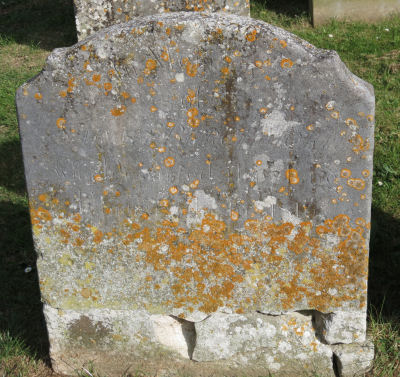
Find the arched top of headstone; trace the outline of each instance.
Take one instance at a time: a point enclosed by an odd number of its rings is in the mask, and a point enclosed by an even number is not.
[[[331,312],[336,310],[365,311],[372,166],[374,96],[372,87],[349,72],[335,52],[321,50],[285,31],[257,20],[231,15],[195,13],[174,13],[140,18],[108,28],[69,48],[54,50],[43,72],[18,90],[17,101],[36,245],[44,257],[41,275],[46,282],[42,287],[43,299],[58,308],[107,307],[117,309],[144,307],[151,312],[172,314],[199,321],[214,311],[277,313],[309,309]]]

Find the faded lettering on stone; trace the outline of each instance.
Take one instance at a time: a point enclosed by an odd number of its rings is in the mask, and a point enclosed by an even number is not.
[[[54,50],[41,74],[18,90],[17,99],[19,118],[36,251],[44,257],[38,260],[42,297],[47,306],[69,311],[116,311],[142,311],[197,322],[219,313],[199,327],[207,337],[207,326],[214,326],[222,314],[232,322],[248,320],[254,312],[275,315],[305,310],[333,314],[320,321],[331,332],[325,336],[332,343],[365,338],[365,322],[371,194],[374,113],[374,98],[371,86],[350,73],[335,52],[318,49],[284,31],[255,20],[232,15],[183,13],[137,19],[101,32],[73,47]],[[209,347],[199,347],[193,354],[206,361]],[[309,338],[322,353],[325,362],[332,354]],[[340,329],[351,332],[344,337]]]

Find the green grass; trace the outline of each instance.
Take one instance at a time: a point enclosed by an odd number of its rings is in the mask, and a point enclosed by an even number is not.
[[[0,12],[0,377],[11,376],[48,376],[52,374],[46,364],[48,360],[48,342],[43,318],[35,264],[36,258],[32,244],[26,192],[14,100],[16,88],[39,72],[47,55],[53,48],[71,45],[76,42],[72,0],[3,0]],[[355,74],[374,85],[376,98],[376,127],[373,186],[373,208],[370,261],[369,298],[369,327],[376,346],[376,358],[373,371],[367,376],[395,377],[400,375],[400,152],[400,17],[388,19],[377,24],[334,22],[314,29],[310,25],[307,13],[307,1],[252,0],[252,16],[285,28],[321,48],[336,50],[347,65]],[[81,370],[76,374],[86,377],[97,374],[91,366],[87,371]],[[34,271],[27,273],[23,272],[27,266],[32,266]]]

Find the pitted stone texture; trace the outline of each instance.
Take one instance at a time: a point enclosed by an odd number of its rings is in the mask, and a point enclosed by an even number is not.
[[[342,343],[349,344],[354,342],[361,343],[366,340],[366,312],[361,311],[357,312],[339,312],[327,314],[319,313],[315,314],[315,323],[319,334],[325,343],[330,344]]]
[[[59,373],[71,373],[71,367],[77,367],[93,357],[98,361],[98,356],[102,353],[119,356],[125,354],[128,360],[132,361],[139,360],[144,357],[149,358],[159,358],[160,354],[172,360],[189,359],[193,350],[195,340],[194,325],[169,316],[151,315],[144,310],[128,311],[121,310],[93,309],[82,311],[56,309],[44,304],[44,309],[50,344],[50,351],[53,367]],[[126,365],[121,365],[120,368],[126,368]]]
[[[215,361],[222,360],[226,363],[238,366],[249,365],[264,365],[274,375],[278,373],[283,376],[295,375],[300,376],[318,372],[318,376],[334,376],[332,360],[332,351],[330,347],[319,342],[315,335],[312,325],[311,316],[304,316],[298,313],[278,316],[268,316],[260,314],[245,315],[215,313],[205,320],[195,324],[197,338],[193,359],[197,361]]]
[[[151,314],[172,315],[191,321],[201,321],[214,312],[245,314],[257,312],[277,314],[301,310],[317,310],[324,313],[351,312],[365,314],[371,192],[374,100],[371,87],[350,73],[334,52],[320,50],[282,30],[252,19],[231,15],[186,12],[141,18],[122,25],[115,25],[70,48],[54,50],[41,73],[18,90],[17,103],[34,237],[43,301],[62,310],[82,311],[92,309],[133,310],[144,309]]]
[[[374,355],[374,346],[372,340],[368,339],[366,341],[360,344],[341,344],[332,346],[333,351],[336,359],[336,364],[338,369],[339,377],[361,377],[371,369],[373,365]]]
[[[216,12],[218,11],[231,13],[243,16],[250,16],[250,0],[74,0],[76,25],[79,41],[94,33],[112,25],[126,22],[137,16],[145,16],[160,13],[185,11],[210,12]]]
[[[180,13],[142,19],[115,26],[71,48],[55,50],[49,58],[45,71],[18,90],[17,100],[36,249],[42,257],[38,261],[43,299],[53,306],[68,309],[99,307],[114,309],[144,308],[156,314],[173,314],[196,322],[216,311],[279,313],[312,309],[327,313],[346,310],[365,314],[373,138],[373,98],[369,86],[351,74],[340,61],[336,53],[319,50],[282,30],[251,19],[213,14]]]

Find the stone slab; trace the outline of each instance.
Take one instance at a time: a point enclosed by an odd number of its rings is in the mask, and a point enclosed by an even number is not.
[[[333,363],[332,359],[333,355],[330,347],[321,343],[317,338],[312,323],[312,318],[298,313],[278,316],[269,316],[256,313],[251,315],[229,314],[215,313],[205,320],[195,324],[196,336],[196,345],[193,356],[194,360],[201,362],[222,360],[226,363],[231,363],[237,366],[249,366],[258,367],[268,365],[270,373],[285,376],[305,376],[317,373],[321,377],[330,376],[334,377]]]
[[[71,47],[53,51],[41,73],[17,91],[17,106],[42,298],[48,306],[58,310],[82,313],[93,310],[133,311],[145,310],[148,315],[174,316],[196,324],[214,313],[251,315],[257,312],[274,316],[309,309],[345,319],[354,314],[359,323],[334,322],[332,339],[355,339],[364,335],[365,321],[373,146],[374,100],[372,87],[349,72],[335,52],[320,50],[281,29],[248,18],[232,15],[185,12],[151,16],[112,26]]]
[[[366,313],[361,311],[355,312],[344,312],[336,311],[338,312],[325,314],[318,312],[315,315],[315,323],[318,330],[320,339],[322,339],[325,344],[336,344],[340,343],[349,344],[354,342],[359,343],[365,342],[366,338],[367,323],[366,318]]]
[[[373,367],[374,353],[374,345],[371,339],[367,339],[366,342],[349,344],[339,344],[332,347],[335,356],[337,368],[340,377],[360,377],[365,375]]]
[[[316,26],[327,22],[334,18],[336,19],[345,20],[377,21],[389,16],[400,13],[400,0],[309,0],[313,23]]]
[[[144,16],[161,13],[184,11],[209,12],[227,12],[243,16],[250,16],[250,0],[74,0],[76,26],[79,40],[83,40],[88,36],[102,29],[115,24],[126,22],[137,16]]]

